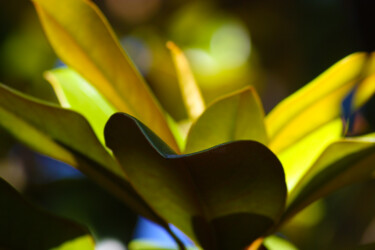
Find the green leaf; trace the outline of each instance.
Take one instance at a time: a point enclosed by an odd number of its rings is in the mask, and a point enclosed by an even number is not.
[[[112,116],[106,125],[105,132],[106,142],[126,171],[132,184],[139,193],[161,217],[178,227],[188,236],[205,249],[215,249],[219,246],[223,249],[239,249],[246,246],[269,230],[279,218],[283,210],[286,196],[286,186],[282,166],[274,154],[263,145],[255,141],[239,141],[218,146],[195,154],[183,155],[176,155],[157,137],[146,127],[134,118],[123,114],[119,113]]]
[[[17,138],[36,150],[57,159],[76,167],[77,163],[75,157],[69,154],[73,151],[84,156],[101,165],[106,167],[114,173],[122,177],[125,176],[119,165],[112,158],[98,140],[87,121],[79,114],[26,96],[8,88],[0,84],[0,113],[1,119],[0,124],[3,126]]]
[[[341,139],[330,145],[322,154],[300,181],[290,195],[288,202],[287,210],[284,216],[284,220],[289,218],[313,202],[322,197],[327,195],[340,188],[362,180],[370,179],[375,169],[374,160],[375,162],[375,134],[371,134],[362,137]]]
[[[57,55],[69,66],[75,70],[89,82],[118,110],[131,114],[146,124],[162,138],[167,142],[169,146],[178,151],[177,145],[169,129],[162,110],[160,106],[141,76],[121,47],[107,21],[104,16],[93,2],[86,0],[68,0],[62,1],[54,0],[33,0],[34,4],[38,13],[48,38]]]
[[[278,153],[302,138],[316,129],[339,116],[341,112],[341,102],[346,95],[351,91],[361,77],[366,65],[367,57],[366,53],[355,53],[345,58],[337,63],[314,80],[298,91],[284,100],[279,104],[267,115],[266,120],[267,129],[270,137],[270,147],[274,152]]]
[[[61,161],[65,162],[78,169],[125,202],[133,209],[144,216],[160,224],[165,224],[144,202],[129,184],[123,171],[117,163],[108,153],[98,140],[87,121],[78,113],[49,104],[32,99],[21,94],[0,84],[0,124],[16,138],[31,148],[41,153]]]
[[[301,178],[305,174],[320,155],[330,144],[341,137],[342,133],[342,121],[338,118],[324,125],[317,129],[286,149],[279,153],[277,155],[282,164],[284,168],[287,183],[289,192],[291,192],[294,188],[297,183]]]
[[[73,222],[53,215],[38,209],[22,198],[22,196],[8,184],[4,180],[0,178],[0,213],[1,217],[0,230],[0,244],[1,248],[14,249],[65,249],[80,249],[87,250],[95,248],[93,239],[87,230]]]
[[[252,87],[249,87],[220,99],[207,108],[203,114],[199,118],[192,126],[188,135],[185,153],[195,152],[209,148],[222,143],[238,140],[253,140],[258,141],[266,145],[268,141],[264,121],[264,112],[258,96]]]
[[[266,238],[265,239],[263,243],[267,250],[298,250],[298,248],[291,243],[285,239],[275,235],[271,235]]]
[[[96,135],[104,145],[104,126],[111,115],[117,111],[103,96],[82,77],[75,71],[69,68],[59,68],[46,72],[45,76],[52,85],[62,106],[66,108],[69,108],[82,114],[88,121],[94,130]]]
[[[188,61],[184,54],[173,42],[170,41],[166,44],[171,53],[177,72],[178,79],[179,81],[179,85],[182,95],[185,106],[190,119],[193,121],[197,118],[204,112],[205,108],[205,103],[201,93],[199,87],[196,82]]]
[[[132,241],[131,241],[127,248],[130,250],[176,250],[176,248],[167,248],[160,246],[154,242],[149,240],[141,240],[137,239]],[[198,248],[194,247],[188,247],[187,250],[198,250]]]

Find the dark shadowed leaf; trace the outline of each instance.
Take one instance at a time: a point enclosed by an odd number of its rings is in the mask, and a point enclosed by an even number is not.
[[[318,199],[329,194],[337,189],[362,180],[370,179],[375,169],[375,135],[371,134],[362,137],[341,139],[329,146],[322,154],[296,186],[289,198],[287,210],[283,219],[288,219],[299,211]]]
[[[34,3],[48,38],[55,51],[62,60],[81,75],[107,98],[117,110],[131,114],[146,124],[162,138],[167,142],[169,146],[178,151],[177,145],[169,129],[162,110],[138,71],[123,50],[115,37],[114,33],[104,16],[93,2],[86,0],[67,0],[63,1],[53,0],[33,0]]]
[[[254,140],[267,145],[268,140],[264,123],[264,112],[258,96],[253,88],[249,87],[225,97],[217,101],[208,107],[205,111],[192,126],[188,135],[185,153],[190,153],[199,151],[224,143],[237,140]]]
[[[105,127],[105,136],[106,142],[126,171],[132,184],[139,193],[161,217],[175,225],[205,249],[241,249],[266,232],[279,218],[283,210],[286,196],[286,186],[282,166],[273,153],[260,143],[253,141],[239,141],[218,146],[195,154],[183,155],[176,155],[157,137],[146,127],[135,119],[124,114],[119,113],[112,116]]]
[[[11,249],[38,249],[42,250],[47,249],[71,249],[94,250],[94,243],[93,239],[87,230],[74,222],[58,217],[38,209],[23,199],[20,194],[2,179],[0,177],[0,215],[1,219],[0,228],[0,248]]]

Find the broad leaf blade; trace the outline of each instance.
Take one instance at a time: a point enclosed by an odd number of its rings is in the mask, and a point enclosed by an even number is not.
[[[206,149],[222,143],[238,140],[253,140],[258,141],[264,144],[267,144],[268,140],[264,123],[264,112],[258,96],[253,88],[249,87],[218,100],[206,109],[199,119],[192,125],[188,135],[185,153],[191,153]]]
[[[333,142],[341,137],[342,133],[342,121],[338,118],[322,126],[281,152],[277,154],[283,166],[285,173],[289,192],[294,189],[295,186],[304,174],[308,171],[311,166],[317,159],[324,150]]]
[[[183,52],[172,42],[168,42],[167,46],[170,50],[177,72],[179,83],[180,89],[187,112],[191,120],[193,121],[197,118],[204,112],[205,108],[205,103],[200,90],[196,82],[188,61]]]
[[[160,224],[165,224],[144,202],[133,189],[126,180],[126,176],[120,167],[108,153],[100,143],[86,120],[78,113],[49,104],[38,101],[11,90],[3,85],[0,85],[0,125],[10,132],[13,136],[33,149],[44,154],[67,163],[75,167],[129,205],[133,209],[144,216]]]
[[[158,214],[163,218],[176,226],[205,249],[215,249],[219,246],[224,249],[241,249],[269,230],[282,214],[286,196],[286,186],[282,166],[275,156],[263,145],[254,141],[240,141],[226,144],[194,154],[184,155],[174,155],[160,139],[156,137],[143,125],[133,118],[122,114],[116,114],[111,117],[106,126],[105,131],[106,142],[126,171],[134,187]]]
[[[63,160],[50,149],[48,145],[44,145],[30,136],[29,139],[26,131],[17,130],[18,121],[27,125],[31,128],[33,128],[48,137],[52,144],[57,142],[61,146],[67,147],[103,166],[105,166],[113,172],[120,176],[124,176],[123,172],[119,166],[107,152],[98,140],[87,121],[79,114],[68,110],[27,97],[0,84],[0,107],[3,111],[4,119],[1,120],[1,125],[6,126],[7,129],[12,130],[14,135],[23,141],[27,141],[29,146],[33,146],[37,147],[38,151],[42,150],[46,155],[49,150],[51,156]],[[5,118],[6,116],[13,117],[14,124]],[[74,165],[72,161],[66,163]]]
[[[59,68],[46,72],[45,76],[52,85],[62,106],[76,111],[83,115],[88,121],[95,132],[96,135],[104,145],[104,128],[105,124],[111,115],[117,111],[103,96],[82,77],[78,73],[71,69],[67,68]]]
[[[169,129],[162,110],[160,106],[145,83],[143,79],[117,41],[113,32],[104,16],[100,11],[91,1],[85,0],[68,0],[64,1],[38,0],[33,0],[46,33],[54,49],[60,58],[69,66],[73,68],[105,96],[113,105],[116,109],[130,114],[136,117],[146,124],[169,144],[174,149],[178,151],[177,145]]]
[[[283,101],[272,110],[266,117],[266,123],[270,138],[270,148],[275,152],[279,152],[291,145],[307,134],[326,123],[339,116],[341,111],[341,102],[346,95],[351,91],[364,72],[367,56],[365,53],[356,53],[345,58],[337,63],[310,83]]]
[[[69,249],[73,249],[94,250],[94,243],[93,239],[87,230],[73,222],[53,215],[45,212],[34,207],[22,198],[21,195],[2,179],[0,177],[0,213],[1,217],[0,230],[0,246],[8,249]]]
[[[302,209],[316,200],[344,186],[366,179],[370,179],[375,169],[374,160],[375,162],[375,145],[374,143],[375,135],[371,134],[363,137],[342,139],[330,145],[323,153],[297,185],[291,194],[287,211],[284,216],[286,220]]]

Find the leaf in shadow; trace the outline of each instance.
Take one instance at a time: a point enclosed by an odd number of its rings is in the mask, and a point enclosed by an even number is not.
[[[171,151],[163,141],[157,137],[146,127],[134,118],[124,114],[119,113],[112,116],[106,125],[105,132],[106,142],[126,171],[133,186],[150,205],[158,215],[176,226],[205,249],[234,249],[232,240],[235,236],[242,248],[263,234],[279,219],[283,210],[286,197],[286,187],[284,174],[281,164],[272,152],[260,143],[253,141],[239,141],[218,146],[195,154],[177,155]],[[228,236],[224,237],[227,232]]]
[[[38,209],[22,198],[22,196],[8,184],[4,180],[0,178],[0,215],[1,219],[0,228],[0,246],[9,249],[72,249],[94,250],[94,243],[93,239],[87,230],[74,222],[61,218]]]

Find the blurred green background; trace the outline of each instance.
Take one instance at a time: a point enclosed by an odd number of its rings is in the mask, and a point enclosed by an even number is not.
[[[282,99],[310,81],[338,60],[356,51],[373,51],[375,46],[373,17],[374,0],[308,0],[278,1],[274,0],[204,1],[170,0],[97,0],[96,2],[108,18],[121,42],[168,113],[177,120],[184,120],[186,116],[178,89],[176,76],[170,55],[165,45],[170,39],[183,49],[187,56],[207,104],[224,94],[248,85],[254,85],[259,93],[267,112]],[[89,181],[81,177],[54,178],[61,173],[46,174],[46,168],[54,169],[53,163],[48,164],[37,156],[18,144],[4,131],[0,129],[0,175],[42,206],[66,217],[74,218],[90,227],[98,239],[115,237],[124,243],[129,241],[137,217],[125,207]],[[302,249],[347,249],[358,244],[375,241],[375,182],[371,181],[346,188],[311,206],[303,214],[287,225],[281,233]],[[61,64],[50,47],[44,35],[31,2],[26,0],[0,1],[0,82],[34,96],[53,102],[57,102],[51,87],[43,78],[43,72]],[[369,125],[373,122],[372,110],[370,106],[365,112]]]

